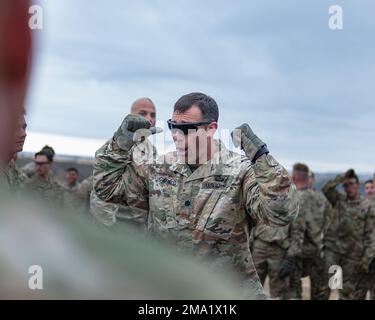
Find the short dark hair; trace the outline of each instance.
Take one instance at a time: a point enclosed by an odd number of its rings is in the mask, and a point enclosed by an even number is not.
[[[70,172],[73,171],[77,173],[78,174],[79,173],[77,169],[73,167],[71,167],[67,169],[66,172]]]
[[[345,177],[346,179],[350,179],[354,178],[355,179],[357,183],[359,183],[359,179],[357,175],[354,170],[355,169],[350,169],[345,173]]]
[[[305,164],[301,163],[297,163],[293,165],[293,172],[299,174],[300,178],[305,180],[308,179],[309,175],[309,167]]]
[[[53,160],[53,156],[49,153],[44,151],[40,151],[36,153],[35,152],[34,158],[36,158],[38,156],[46,156],[49,162],[52,162]]]
[[[369,183],[373,184],[373,180],[368,180],[366,181],[365,181],[364,185],[369,184]]]
[[[39,151],[44,153],[44,155],[49,155],[50,158],[51,156],[51,162],[52,162],[55,155],[55,151],[54,150],[51,146],[47,145],[46,145]]]
[[[174,106],[174,110],[179,112],[184,113],[194,105],[198,107],[202,111],[203,120],[208,121],[213,121],[217,122],[219,117],[219,113],[218,106],[215,100],[209,96],[205,94],[197,92],[193,92],[185,95],[178,99]]]

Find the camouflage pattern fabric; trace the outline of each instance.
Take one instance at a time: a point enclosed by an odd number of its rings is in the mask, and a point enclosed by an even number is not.
[[[215,258],[215,267],[232,266],[242,277],[244,297],[265,296],[254,266],[249,248],[249,219],[253,224],[261,223],[279,226],[287,225],[298,213],[298,203],[295,196],[295,189],[286,170],[270,155],[260,158],[253,166],[248,158],[227,150],[221,142],[216,141],[218,150],[210,161],[202,165],[192,173],[188,165],[178,161],[176,153],[171,153],[158,159],[156,164],[150,165],[132,162],[132,151],[121,150],[113,139],[97,151],[94,169],[94,190],[97,197],[106,202],[116,203],[143,210],[145,225],[148,231],[175,244],[177,248],[193,252],[195,256]]]
[[[9,185],[11,189],[16,190],[22,187],[22,186],[25,182],[27,180],[27,176],[19,169],[14,160],[11,160],[11,161],[7,167],[4,171],[5,174],[7,178]]]
[[[302,299],[302,282],[300,278],[310,276],[310,299],[315,300],[324,299],[328,284],[323,274],[325,270],[324,253],[324,242],[326,231],[330,224],[332,207],[323,194],[312,189],[306,189],[300,203],[300,214],[304,216],[305,224],[302,252],[299,260],[297,264],[297,270],[291,280],[291,285],[297,294],[295,298]]]
[[[336,265],[342,267],[343,277],[343,288],[340,292],[340,299],[364,299],[366,294],[367,289],[363,288],[363,284],[368,275],[361,271],[361,264],[366,255],[367,250],[371,250],[372,245],[367,244],[371,241],[373,229],[371,214],[368,214],[369,207],[364,200],[360,199],[356,200],[348,200],[345,195],[338,192],[336,188],[340,183],[341,176],[339,174],[337,177],[327,182],[323,188],[323,192],[333,206],[332,217],[325,239],[325,255],[326,265],[325,274],[328,275],[329,266]],[[327,289],[326,298],[329,296],[329,289]]]

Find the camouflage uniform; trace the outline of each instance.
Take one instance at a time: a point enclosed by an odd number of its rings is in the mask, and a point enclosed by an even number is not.
[[[66,208],[70,209],[74,209],[76,212],[79,211],[86,209],[86,206],[84,202],[78,194],[78,192],[80,185],[81,184],[77,183],[72,187],[70,186],[66,183],[62,184],[61,183],[61,187],[65,190],[64,191],[62,198],[63,203]]]
[[[370,299],[374,300],[375,278],[375,273],[368,273],[368,269],[371,262],[375,260],[375,198],[371,198],[365,200],[361,208],[366,218],[365,235],[363,241],[364,245],[362,258],[361,261],[361,268],[360,272],[361,276],[358,280],[357,287],[357,291],[353,297],[356,298],[363,299],[363,296],[366,295],[366,291],[370,289]]]
[[[363,288],[357,286],[362,277],[358,272],[365,249],[365,243],[364,239],[370,235],[369,223],[364,204],[363,199],[354,200],[350,200],[344,195],[338,192],[335,188],[341,183],[341,177],[339,174],[337,177],[328,181],[323,188],[323,192],[333,206],[332,215],[332,219],[325,238],[325,254],[326,266],[325,275],[329,276],[329,267],[336,264],[342,268],[343,276],[343,288],[340,292],[340,299],[365,299],[367,288]],[[329,298],[329,289],[327,289],[325,298]]]
[[[300,208],[298,216],[289,226],[279,227],[273,227],[265,225],[259,225],[254,228],[254,241],[252,251],[254,261],[256,269],[263,284],[268,274],[269,279],[270,295],[273,298],[284,299],[297,298],[296,287],[291,287],[291,277],[281,278],[279,275],[280,268],[284,258],[288,256],[297,258],[301,255],[305,225],[303,210],[304,201],[306,190],[298,190],[297,192]]]
[[[13,190],[15,189],[19,189],[24,183],[27,179],[27,176],[21,171],[19,169],[14,160],[11,160],[4,172],[7,178],[9,185]]]
[[[111,203],[101,200],[95,193],[91,193],[90,198],[90,212],[95,218],[107,227],[112,227],[121,221],[125,221],[128,223],[135,223],[137,226],[146,224],[147,211],[146,213],[144,209],[132,207],[130,210],[129,207],[120,203]],[[144,143],[138,144],[137,148],[133,148],[133,150],[132,159],[139,165],[145,162],[149,159],[155,159],[157,156],[157,150],[147,138]],[[91,190],[92,188],[92,182],[91,184]]]
[[[226,274],[213,273],[204,265],[198,263],[191,258],[176,254],[173,250],[156,242],[150,243],[136,233],[125,230],[121,232],[109,232],[88,222],[86,217],[78,215],[73,211],[66,211],[58,206],[50,207],[33,199],[26,197],[10,194],[8,188],[4,190],[0,188],[0,299],[85,299],[180,299],[184,300],[199,299],[237,299],[241,298],[237,291],[238,284]],[[28,273],[29,267],[36,264],[43,268],[43,290],[29,290],[28,282],[32,275]]]
[[[292,285],[297,293],[297,298],[302,300],[302,288],[301,277],[310,276],[310,299],[315,300],[320,299],[324,299],[327,288],[326,278],[322,276],[325,270],[324,255],[324,242],[325,234],[330,222],[330,216],[332,208],[330,204],[323,194],[312,189],[308,189],[304,191],[304,196],[300,203],[300,214],[304,216],[305,226],[301,259],[297,265],[297,272],[293,275]]]
[[[93,175],[91,175],[85,179],[81,182],[77,191],[77,195],[88,205],[89,205],[91,191],[93,186]]]
[[[57,183],[51,174],[47,181],[42,180],[36,175],[32,176],[34,177],[27,179],[24,184],[24,188],[28,193],[36,195],[42,199],[62,205],[64,204],[65,190],[61,186],[61,185]]]
[[[34,176],[36,171],[35,168],[35,163],[33,162],[29,162],[20,168],[20,169],[23,173],[24,174],[29,178],[33,177]]]
[[[136,164],[132,159],[132,150],[126,151],[119,148],[116,142],[112,140],[104,145],[97,151],[94,169],[94,192],[102,200],[144,210],[146,229],[152,233],[170,241],[182,250],[192,251],[195,256],[214,258],[213,266],[217,267],[232,266],[242,278],[242,289],[245,297],[265,297],[254,266],[249,248],[249,219],[254,223],[260,222],[280,226],[288,224],[298,212],[298,204],[295,198],[295,188],[292,184],[286,170],[270,155],[260,158],[253,166],[248,158],[229,151],[220,142],[216,142],[219,149],[210,160],[192,172],[189,166],[177,160],[176,152],[168,154],[153,165],[140,163]]]

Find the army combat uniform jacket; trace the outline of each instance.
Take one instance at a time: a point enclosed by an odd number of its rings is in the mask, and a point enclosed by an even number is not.
[[[158,159],[157,163],[150,165],[132,161],[132,149],[128,152],[120,149],[113,140],[97,150],[94,168],[94,191],[101,200],[122,204],[144,210],[144,220],[147,229],[163,238],[169,239],[180,248],[188,250],[199,256],[213,256],[216,263],[229,264],[242,275],[244,295],[254,297],[254,293],[264,294],[254,267],[249,247],[249,224],[262,223],[278,226],[288,225],[298,212],[298,204],[295,198],[295,187],[291,182],[286,170],[270,155],[260,158],[253,166],[248,158],[227,150],[221,142],[216,141],[218,150],[211,160],[200,166],[193,173],[188,165],[178,160],[175,153],[170,153]]]

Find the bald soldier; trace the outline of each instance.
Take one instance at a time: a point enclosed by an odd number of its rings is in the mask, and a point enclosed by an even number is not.
[[[93,193],[91,195],[93,177],[89,175],[82,183],[78,191],[78,196],[85,199],[89,199],[90,212],[99,222],[108,227],[112,227],[122,220],[134,222],[144,222],[144,212],[137,213],[136,209],[129,210],[129,208],[118,203],[110,203],[103,201]],[[156,121],[156,108],[152,100],[147,97],[142,97],[134,101],[131,106],[130,114],[142,116],[150,122],[151,127],[155,127]],[[151,143],[148,142],[141,145],[142,146],[141,155],[143,157],[148,157],[150,152],[154,157],[156,154],[156,150]]]
[[[157,159],[154,163],[135,161],[132,155],[135,149],[149,135],[153,133],[150,122],[140,116],[128,115],[110,140],[97,151],[94,168],[94,191],[97,197],[111,203],[118,203],[143,212],[145,225],[148,231],[155,236],[170,241],[178,250],[189,252],[198,257],[211,260],[212,267],[218,269],[229,267],[236,271],[241,280],[243,297],[264,298],[264,293],[254,266],[249,248],[250,225],[261,223],[277,226],[285,226],[297,215],[298,205],[295,195],[296,191],[286,170],[269,154],[266,144],[256,136],[247,124],[243,124],[234,131],[232,136],[234,143],[245,151],[245,156],[229,151],[221,141],[212,139],[218,127],[219,109],[214,99],[202,93],[191,93],[181,97],[175,104],[172,116],[168,123],[176,150]]]
[[[143,98],[139,98],[132,103],[130,114],[139,115],[145,118],[150,122],[151,126],[151,127],[155,127],[156,121],[156,110],[155,106],[153,102],[150,98],[144,97]]]

